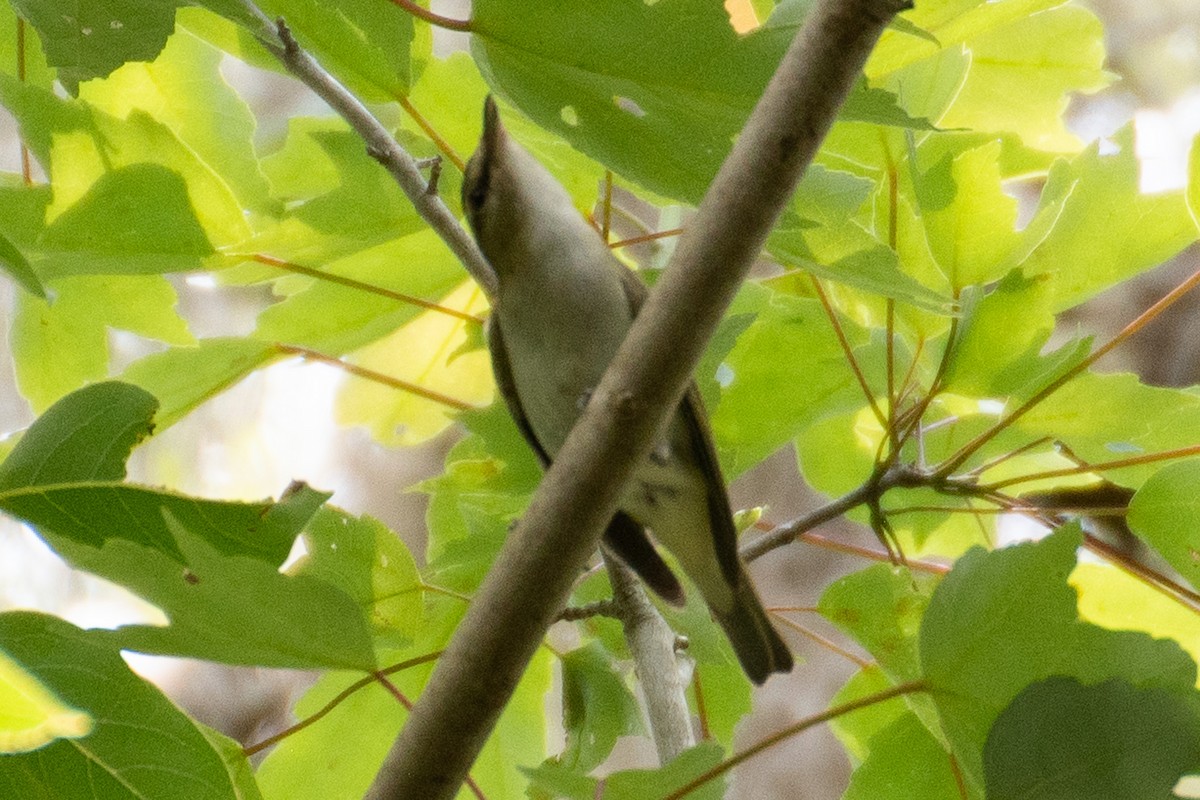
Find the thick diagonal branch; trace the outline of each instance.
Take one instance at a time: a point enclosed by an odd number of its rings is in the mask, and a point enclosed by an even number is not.
[[[803,172],[812,159],[886,23],[909,4],[901,0],[823,0],[810,13],[685,232],[670,263],[519,524],[508,539],[387,758],[368,796],[376,800],[447,800],[453,798],[547,629],[564,605],[572,585],[616,509],[622,488],[638,462],[645,458],[680,397],[706,345]]]

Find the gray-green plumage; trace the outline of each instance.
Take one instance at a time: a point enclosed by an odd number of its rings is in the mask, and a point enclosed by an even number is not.
[[[641,307],[647,289],[636,276],[617,261],[603,241],[574,208],[567,193],[538,162],[506,134],[490,97],[485,105],[483,138],[467,167],[462,200],[475,238],[497,275],[499,289],[489,321],[489,345],[499,390],[521,431],[545,466],[558,452]],[[739,560],[731,510],[697,389],[690,386],[663,440],[637,470],[624,493],[619,511],[605,534],[605,544],[634,569],[663,599],[680,604],[684,591],[647,536],[645,527],[675,556],[726,633],[747,675],[760,684],[773,672],[791,670],[792,657],[770,622]]]

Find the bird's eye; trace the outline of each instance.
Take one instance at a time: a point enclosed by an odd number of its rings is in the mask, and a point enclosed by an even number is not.
[[[464,183],[464,204],[468,209],[477,210],[482,206],[487,194],[490,175],[487,161],[477,158],[472,158],[467,166]]]

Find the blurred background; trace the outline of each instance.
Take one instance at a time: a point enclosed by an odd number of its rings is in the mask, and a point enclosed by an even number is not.
[[[330,367],[296,361],[281,363],[253,375],[138,449],[131,465],[131,480],[221,499],[254,499],[277,495],[295,478],[334,492],[333,502],[354,513],[370,512],[402,535],[419,556],[424,540],[424,500],[408,487],[440,471],[445,451],[458,435],[453,429],[418,448],[388,449],[376,444],[364,429],[336,427],[332,405],[339,385],[350,377]],[[1086,0],[1106,25],[1110,70],[1120,78],[1100,95],[1074,98],[1068,114],[1071,127],[1086,140],[1104,136],[1135,120],[1144,191],[1176,190],[1185,184],[1187,152],[1200,129],[1200,4],[1192,0]],[[287,725],[289,707],[311,678],[279,670],[257,670],[130,655],[130,661],[197,718],[245,742],[253,742]],[[117,587],[69,570],[26,528],[0,516],[0,609],[33,608],[51,611],[82,627],[157,620],[160,613]],[[840,796],[850,769],[843,751],[826,728],[815,729],[782,745],[738,773],[733,798],[830,798]],[[784,634],[805,662],[786,679],[773,680],[756,694],[756,714],[744,724],[738,738],[744,745],[822,707],[858,667],[793,631]],[[1102,369],[1135,371],[1151,384],[1183,386],[1200,382],[1200,296],[1182,301],[1100,365]],[[861,567],[862,561],[801,545],[780,550],[755,564],[753,572],[766,601],[812,606],[832,578]],[[172,276],[180,298],[180,310],[197,337],[249,332],[259,311],[273,300],[267,288],[221,287],[204,275]],[[260,122],[258,144],[266,152],[279,140],[292,116],[326,114],[323,104],[292,80],[227,61],[223,73],[255,110]],[[1196,249],[1090,303],[1061,322],[1109,336],[1200,266]],[[731,488],[735,508],[770,504],[772,519],[789,519],[820,501],[806,492],[791,452],[780,452]],[[16,389],[8,343],[0,339],[0,437],[26,427],[34,416]],[[20,172],[19,145],[12,119],[0,109],[0,171]],[[111,333],[114,373],[156,345],[125,333]],[[653,765],[653,749],[644,741],[628,741],[620,747],[613,766]],[[0,279],[0,329],[10,328],[15,286]],[[466,36],[435,29],[435,52],[442,55],[465,46]],[[433,2],[436,12],[455,18],[469,17],[469,1]],[[862,534],[833,525],[821,530],[829,536]]]

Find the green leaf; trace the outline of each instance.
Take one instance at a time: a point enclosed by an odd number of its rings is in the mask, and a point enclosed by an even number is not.
[[[122,463],[133,446],[148,432],[154,399],[138,388],[118,383],[106,383],[84,389],[64,399],[32,424],[0,470],[0,508],[34,525],[54,545],[97,548],[110,539],[120,539],[176,557],[181,555],[164,513],[225,554],[254,557],[277,567],[285,559],[297,534],[328,496],[300,484],[279,502],[240,503],[203,500],[118,482],[124,473]]]
[[[67,705],[49,688],[2,651],[4,641],[0,640],[0,756],[36,750],[59,739],[69,739],[87,736],[93,729],[95,721],[90,715]]]
[[[832,718],[829,722],[830,728],[845,748],[853,763],[860,764],[869,757],[874,737],[905,716],[911,716],[912,712],[904,703],[884,702],[867,705],[851,713]],[[861,669],[848,680],[829,702],[830,707],[836,707],[846,703],[859,700],[888,689],[895,685],[878,666],[869,666]]]
[[[556,760],[565,767],[581,773],[589,772],[606,760],[619,736],[637,733],[641,730],[640,710],[634,697],[599,644],[593,643],[567,653],[561,660],[563,687],[563,714],[567,740],[565,749]]]
[[[21,251],[10,241],[0,234],[0,266],[23,288],[28,292],[40,298],[46,298],[45,289],[40,280]]]
[[[304,487],[282,504],[224,502],[198,499],[131,485],[99,482],[94,483],[41,485],[9,490],[0,496],[0,508],[34,525],[56,548],[71,544],[97,548],[113,537],[178,558],[182,556],[161,513],[167,511],[223,554],[249,556],[277,566],[285,557],[300,526],[296,524],[295,515],[311,514],[326,495]]]
[[[0,100],[18,120],[23,140],[49,174],[54,188],[52,203],[46,208],[45,219],[47,225],[85,196],[94,183],[108,172],[136,164],[154,164],[179,174],[186,185],[191,207],[209,241],[217,248],[244,240],[250,230],[244,211],[228,184],[167,126],[140,109],[134,109],[124,118],[116,118],[80,101],[64,100],[49,92],[0,74]],[[45,281],[62,274],[77,275],[94,269],[86,257],[69,253],[38,253],[25,251]],[[144,243],[152,253],[155,242]],[[113,266],[102,262],[103,270]],[[147,204],[157,199],[150,195]]]
[[[330,712],[314,724],[293,733],[271,750],[257,771],[257,779],[265,800],[322,800],[335,797],[361,797],[369,787],[374,774],[406,718],[406,712],[379,682],[372,682],[337,703]],[[320,711],[352,683],[362,678],[360,673],[330,672],[321,677],[303,696],[292,711],[300,720]],[[407,697],[416,697],[427,678],[431,665],[389,675],[389,680]],[[358,741],[353,758],[327,758],[329,754],[339,752],[347,741]]]
[[[1140,630],[1158,639],[1172,639],[1178,642],[1194,661],[1200,662],[1200,618],[1190,609],[1119,568],[1104,564],[1080,563],[1071,576],[1071,583],[1079,593],[1079,612],[1082,619],[1100,626],[1113,629]]]
[[[14,7],[38,30],[50,66],[58,67],[58,78],[72,95],[77,94],[79,82],[107,75],[127,61],[151,61],[157,56],[173,29],[176,2],[147,2],[143,0],[84,0],[70,4],[70,14],[56,0],[13,0]]]
[[[355,517],[326,505],[317,512],[303,536],[308,554],[288,571],[293,575],[306,575],[318,578],[340,589],[358,605],[364,618],[380,633],[395,633],[408,638],[414,637],[423,618],[424,588],[412,554],[396,533],[369,516]]]
[[[831,622],[851,635],[875,657],[889,679],[895,684],[920,679],[921,673],[918,651],[918,635],[922,618],[936,583],[934,577],[879,563],[832,583],[821,596],[817,610]],[[913,695],[906,700],[923,722],[932,730],[937,730],[936,712],[931,701],[923,695]]]
[[[141,386],[157,397],[161,405],[156,418],[156,425],[160,431],[173,424],[202,404],[278,356],[278,352],[272,345],[247,339],[229,337],[200,340],[196,346],[179,346],[146,356],[130,364],[121,376],[124,381]]]
[[[712,742],[705,742],[686,751],[666,765],[658,769],[616,771],[604,779],[602,793],[598,780],[551,762],[525,772],[529,779],[530,795],[535,800],[566,798],[570,800],[592,800],[598,796],[608,800],[642,800],[646,798],[666,796],[721,762],[722,752],[721,747]],[[702,800],[719,800],[724,796],[726,776],[722,775],[688,793],[687,797]]]
[[[1050,436],[1067,444],[1077,457],[1091,463],[1107,461],[1191,446],[1200,440],[1200,396],[1185,390],[1147,386],[1134,375],[1123,373],[1086,373],[1069,382],[1017,421],[1013,426],[1022,443],[1044,436]],[[1159,469],[1159,464],[1152,462],[1116,470],[1105,470],[1105,477],[1120,485],[1136,488]],[[1033,490],[1038,484],[1023,485],[1022,490]]]
[[[341,355],[380,339],[424,312],[421,308],[395,298],[325,281],[303,278],[300,289],[260,314],[254,337],[260,340],[308,347],[329,355]],[[323,265],[321,271],[346,277],[388,290],[426,299],[438,299],[463,282],[462,268],[435,234],[427,230],[420,233],[395,239]]]
[[[517,16],[505,2],[486,0],[473,4],[472,52],[489,83],[543,128],[555,132],[584,153],[655,193],[695,203],[708,185],[791,39],[803,14],[795,14],[741,37],[735,34],[722,7],[704,0],[634,5],[609,0],[583,5],[565,0],[542,3]],[[885,124],[922,124],[899,111],[889,94],[860,85],[846,105],[857,118]]]
[[[1073,677],[1088,685],[1118,677],[1138,687],[1162,689],[1190,702],[1195,692],[1196,666],[1173,640],[1154,640],[1141,633],[1107,631],[1078,621],[1074,593],[1066,582],[1082,539],[1077,527],[1059,532],[1038,543],[1017,545],[989,554],[975,548],[961,558],[935,591],[921,627],[920,658],[943,728],[969,785],[982,792],[984,783],[983,751],[988,732],[1004,708],[1028,686],[1054,675]],[[1089,765],[1079,762],[1073,768],[1083,772]]]
[[[198,728],[221,758],[234,789],[236,800],[263,800],[260,792],[251,765],[240,743],[202,724],[197,724]]]
[[[722,634],[709,622],[701,635],[697,636],[698,624],[688,628],[689,654],[696,659],[694,670],[691,698],[694,711],[698,716],[701,710],[695,700],[696,688],[703,694],[703,710],[706,726],[713,739],[727,749],[733,749],[736,731],[743,720],[752,710],[753,688],[733,656]],[[703,616],[707,612],[698,608],[694,613],[704,624]],[[713,650],[720,651],[720,658],[711,654]]]
[[[1027,279],[1020,271],[1012,271],[987,293],[974,289],[964,293],[962,314],[952,356],[945,375],[946,390],[982,397],[994,397],[1015,394],[1026,385],[1031,372],[1036,375],[1044,361],[1042,351],[1054,328],[1054,317],[1050,307],[1051,279],[1047,274]]]
[[[121,481],[125,476],[125,463],[132,449],[153,431],[152,423],[158,404],[153,396],[139,388],[119,382],[104,382],[72,393],[53,406],[32,425],[0,467],[0,491],[46,485],[94,481]]]
[[[283,146],[261,162],[275,199],[292,209],[280,229],[267,229],[242,246],[250,252],[265,251],[295,260],[334,257],[425,228],[413,206],[392,177],[366,151],[360,136],[338,118],[291,118]],[[292,251],[285,246],[293,240],[306,249]],[[314,245],[325,245],[321,251],[314,252]]]
[[[224,554],[179,522],[167,508],[162,513],[180,556],[173,557],[163,550],[112,537],[98,548],[57,547],[74,564],[125,586],[167,612],[170,625],[128,625],[96,635],[123,649],[220,661],[226,663],[306,669],[323,668],[373,670],[376,666],[369,630],[362,610],[346,593],[318,577],[280,574],[276,565],[254,557]]]
[[[1007,272],[1011,254],[1019,242],[1016,232],[1017,201],[1002,190],[999,160],[1001,151],[1000,142],[993,142],[982,147],[971,149],[933,165],[927,165],[917,184],[917,193],[931,251],[954,289],[991,282]]]
[[[1054,281],[1052,308],[1057,312],[1073,307],[1117,283],[1163,262],[1197,239],[1197,227],[1190,215],[1182,191],[1152,195],[1140,193],[1138,186],[1139,171],[1132,126],[1127,126],[1111,137],[1120,152],[1102,155],[1098,142],[1070,161],[1058,161],[1049,173],[1038,210],[1023,234],[1025,256],[1018,261],[1027,276],[1049,273]]]
[[[1064,114],[1072,93],[1090,94],[1105,88],[1113,78],[1103,70],[1105,51],[1102,25],[1096,15],[1083,7],[1042,2],[1024,5],[1061,6],[1030,14],[970,38],[966,44],[972,62],[966,81],[950,110],[939,120],[940,127],[1014,132],[1029,146],[1048,151],[1069,152],[1078,149],[1079,139],[1066,129]]]
[[[541,468],[502,403],[496,402],[486,409],[464,413],[461,419],[472,433],[455,444],[447,455],[443,474],[415,486],[431,497],[426,517],[429,532],[427,559],[443,579],[454,576],[456,589],[473,592],[506,534],[508,525],[527,505],[530,495],[541,479]]]
[[[1200,566],[1196,561],[1196,553],[1200,551],[1200,494],[1196,491],[1200,484],[1200,460],[1193,459],[1167,465],[1151,476],[1136,493],[1130,503],[1127,519],[1130,528],[1147,542],[1193,585],[1200,585]]]
[[[954,773],[950,755],[914,714],[904,714],[870,739],[870,755],[854,771],[842,800],[907,800],[914,797],[923,800],[961,800],[962,794]]]
[[[411,14],[396,5],[365,0],[340,0],[336,3],[324,3],[317,0],[265,0],[257,5],[272,19],[284,19],[302,46],[361,98],[376,101],[390,101],[405,95],[418,69],[419,60],[427,57],[431,41],[427,25],[418,33]]]
[[[0,613],[0,649],[68,704],[91,715],[96,722],[90,734],[80,740],[58,740],[34,752],[0,757],[0,783],[12,797],[46,799],[87,797],[126,800],[153,798],[164,800],[234,800],[238,796],[221,759],[195,724],[156,688],[132,672],[115,649],[97,642],[92,635],[54,617],[30,612]]]
[[[1022,800],[1026,798],[1055,798],[1059,800],[1085,800],[1101,797],[1111,800],[1169,800],[1180,777],[1200,766],[1200,706],[1194,697],[1189,700],[1159,688],[1138,688],[1125,681],[1111,680],[1090,687],[1065,677],[1052,677],[1025,688],[999,716],[989,734],[983,755],[989,800]]]
[[[265,800],[327,800],[334,797],[363,797],[408,714],[395,696],[376,681],[342,699],[321,720],[287,737],[270,752],[256,774]],[[522,797],[527,781],[518,768],[543,761],[546,734],[545,697],[550,687],[551,657],[544,649],[535,656],[469,774],[488,798]],[[295,714],[302,719],[322,709],[362,675],[334,672],[323,676],[295,707]],[[389,674],[388,679],[405,698],[418,698],[434,665],[427,663]],[[397,663],[407,658],[425,655],[429,651],[409,650],[402,654],[388,653],[381,657],[381,664]],[[329,754],[343,751],[347,741],[359,742],[353,758],[328,758]]]
[[[785,266],[799,268],[820,277],[940,313],[946,313],[951,307],[950,300],[904,272],[894,252],[854,219],[874,187],[873,182],[849,174],[814,165],[806,172],[805,180],[772,232],[767,243],[767,251]]]
[[[109,371],[109,327],[176,344],[191,344],[193,338],[176,310],[177,296],[173,287],[160,276],[86,276],[54,281],[51,285],[56,294],[53,304],[28,295],[18,296],[15,318],[10,333],[18,384],[35,411],[43,410],[59,398],[87,383],[107,378]]]
[[[876,658],[887,675],[896,683],[917,679],[920,675],[916,636],[936,580],[930,576],[885,564],[878,564],[843,578],[831,584],[822,595],[818,608],[821,614],[833,623],[850,634]]]
[[[126,648],[244,663],[292,667],[337,666],[371,670],[375,663],[364,611],[341,589],[310,575],[287,576],[277,572],[296,536],[328,496],[300,485],[278,503],[245,504],[207,501],[120,483],[129,449],[147,433],[155,401],[143,391],[125,384],[105,383],[82,390],[61,401],[33,424],[0,468],[0,509],[28,522],[69,563],[111,579],[159,605],[172,620],[169,627],[130,626],[104,634]]]
[[[712,429],[721,447],[730,476],[737,476],[801,432],[817,418],[847,405],[861,402],[861,391],[845,362],[845,356],[819,303],[774,292],[760,315],[740,337],[718,369],[718,381],[722,387],[719,403],[711,415]]]
[[[55,77],[55,70],[46,63],[44,52],[37,30],[18,14],[13,4],[0,4],[0,40],[14,44],[10,51],[14,57],[0,62],[0,70],[12,75],[16,75],[18,63],[24,63],[24,81],[44,89],[52,88]],[[19,51],[15,45],[22,37],[18,36],[18,28],[23,29],[24,49]]]
[[[256,122],[249,107],[230,86],[220,72],[222,53],[186,31],[180,30],[171,36],[161,54],[151,63],[127,63],[103,81],[92,81],[80,87],[80,97],[93,107],[117,118],[126,118],[134,109],[140,109],[171,129],[178,138],[227,184],[246,208],[262,212],[277,211],[269,196],[269,189],[258,163],[253,140]]]
[[[344,425],[366,425],[377,440],[388,445],[415,445],[433,438],[451,425],[462,406],[479,407],[491,402],[495,394],[488,353],[477,346],[470,349],[472,332],[476,344],[482,344],[479,323],[431,309],[423,312],[413,320],[389,335],[358,350],[348,360],[358,366],[406,382],[446,400],[432,398],[417,392],[397,391],[396,387],[372,381],[349,382],[339,394],[336,412],[338,421]],[[474,282],[466,282],[438,302],[440,306],[473,314],[486,313],[486,298]]]
[[[714,742],[704,742],[687,750],[661,768],[649,770],[626,770],[613,773],[606,780],[604,800],[643,800],[648,797],[661,797],[673,792],[715,767],[721,762],[723,754],[722,748]],[[719,800],[724,797],[727,772],[706,782],[688,794],[689,800]]]
[[[529,782],[527,793],[531,800],[594,800],[599,789],[599,780],[552,761],[548,761],[536,768],[524,770]]]
[[[157,273],[198,269],[202,258],[215,252],[192,210],[185,183],[177,173],[155,164],[143,163],[114,170],[101,175],[84,196],[58,216],[47,228],[39,244],[50,258],[86,259],[92,263],[88,271],[111,273]]]

